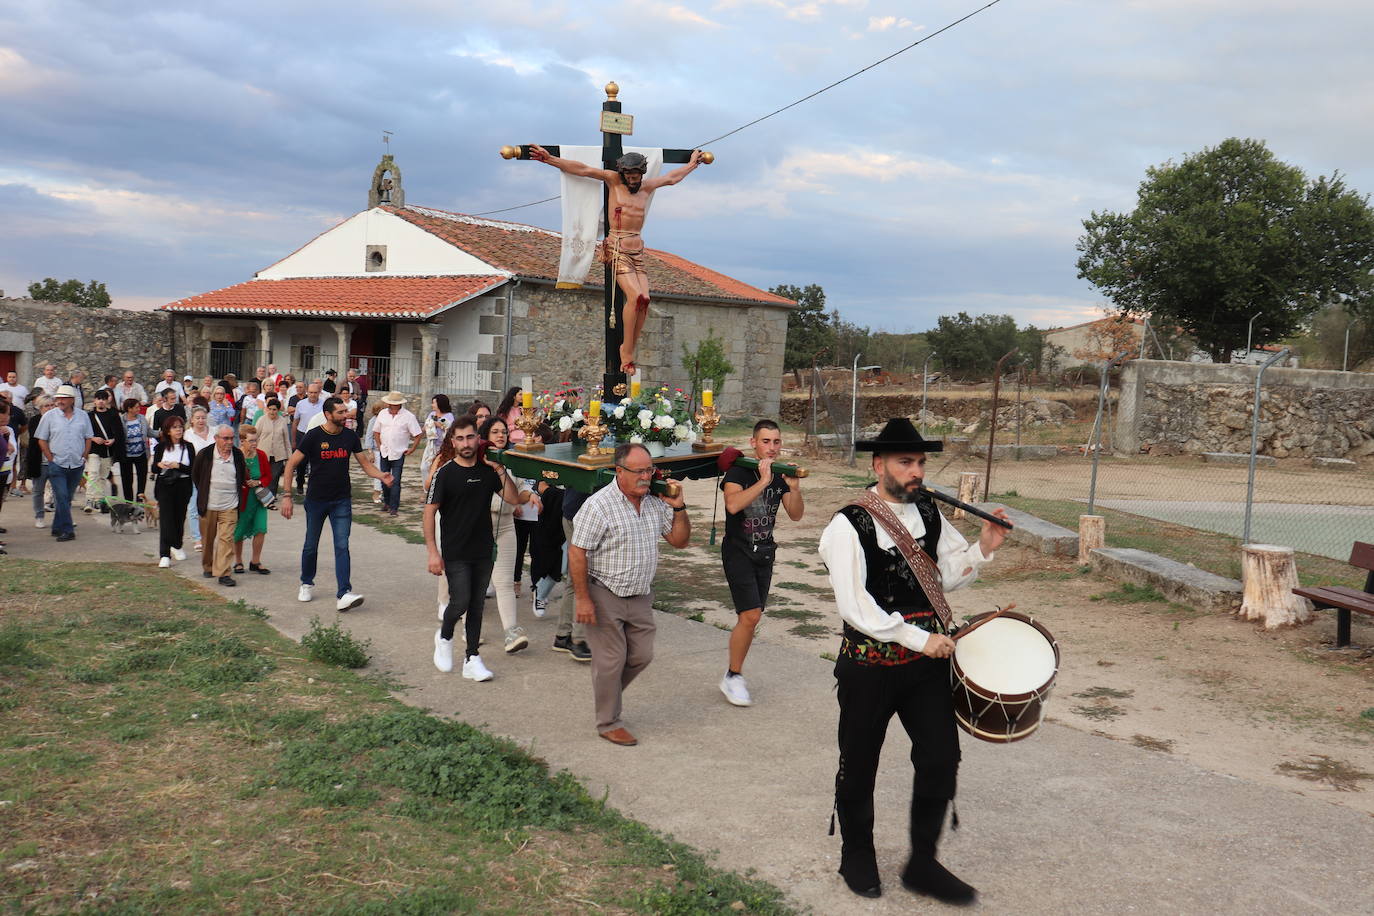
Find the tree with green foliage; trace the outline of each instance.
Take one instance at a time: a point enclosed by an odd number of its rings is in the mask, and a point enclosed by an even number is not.
[[[825,308],[826,298],[823,288],[815,283],[804,288],[785,284],[770,289],[772,293],[796,301],[798,305],[789,313],[784,358],[784,370],[810,368],[814,358],[823,351],[832,352],[835,343],[833,326]]]
[[[1012,315],[980,315],[975,318],[962,311],[953,317],[940,316],[937,327],[925,333],[925,342],[936,350],[940,367],[961,376],[990,374],[999,359],[1014,348],[1018,350],[1017,361],[1034,370],[1040,370],[1043,357],[1043,333],[1030,324],[1019,330]]]
[[[1217,362],[1227,362],[1244,344],[1253,318],[1253,346],[1273,342],[1298,333],[1324,304],[1343,303],[1353,312],[1374,315],[1374,213],[1367,198],[1347,188],[1339,174],[1309,180],[1302,170],[1277,160],[1262,141],[1232,138],[1181,161],[1148,168],[1131,213],[1093,212],[1078,243],[1078,277],[1089,280],[1126,314],[1151,315],[1157,324],[1176,324]]]
[[[103,283],[92,280],[85,284],[73,279],[62,282],[50,277],[39,283],[30,283],[28,290],[30,297],[36,300],[71,303],[85,308],[108,308],[112,301]]]
[[[694,351],[690,350],[685,342],[682,345],[682,367],[688,373],[690,386],[690,397],[695,400],[699,392],[705,387],[703,383],[710,381],[712,390],[718,392],[723,390],[725,377],[734,371],[734,366],[726,356],[722,339],[716,336],[713,329],[708,329],[708,336],[701,340]]]

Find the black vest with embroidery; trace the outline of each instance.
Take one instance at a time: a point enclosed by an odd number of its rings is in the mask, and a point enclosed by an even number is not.
[[[903,556],[895,546],[887,550],[879,548],[876,535],[877,523],[868,511],[858,506],[850,505],[839,510],[854,527],[865,558],[867,591],[884,612],[899,612],[906,622],[930,632],[943,632],[929,600]],[[925,656],[898,643],[881,641],[858,630],[845,621],[840,654],[859,664],[889,666],[910,663]],[[916,542],[935,563],[942,522],[939,511],[928,497],[920,497],[916,504],[926,531]]]

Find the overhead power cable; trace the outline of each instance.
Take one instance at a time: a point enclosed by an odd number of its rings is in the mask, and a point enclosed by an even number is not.
[[[1003,0],[991,0],[983,6],[949,23],[937,30],[852,73],[773,111],[714,138],[695,145],[693,149],[700,149],[734,135],[808,101],[861,75],[905,53],[997,5]],[[525,204],[472,214],[478,216],[488,215],[526,208],[559,199],[561,195],[551,197]]]

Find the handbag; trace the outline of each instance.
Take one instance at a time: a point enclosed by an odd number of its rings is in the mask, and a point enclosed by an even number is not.
[[[253,489],[253,494],[262,505],[266,508],[271,508],[276,504],[277,496],[268,487],[262,486],[258,486]]]

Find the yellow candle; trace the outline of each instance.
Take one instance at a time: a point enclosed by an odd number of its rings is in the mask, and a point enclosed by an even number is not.
[[[591,400],[589,404],[588,415],[592,418],[596,418],[600,416],[601,412],[601,401],[597,400]]]
[[[702,403],[703,407],[712,407],[714,403],[714,393],[712,389],[707,389],[702,392]]]
[[[522,393],[522,408],[532,408],[533,405],[532,400],[533,396],[531,391],[526,391]]]
[[[639,398],[641,391],[641,383],[636,379],[631,382],[630,387],[630,395],[631,399],[635,399]]]

